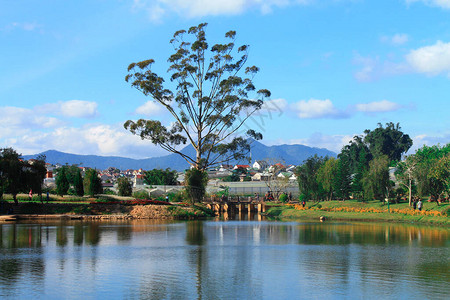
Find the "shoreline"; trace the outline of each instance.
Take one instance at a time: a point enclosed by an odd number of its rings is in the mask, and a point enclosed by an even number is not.
[[[347,202],[330,201],[317,203],[309,202],[307,207],[303,208],[296,204],[280,204],[272,203],[267,206],[268,210],[260,215],[274,220],[303,221],[337,221],[360,222],[389,222],[446,227],[450,227],[450,219],[448,215],[450,204],[444,204],[439,207],[427,202],[427,211],[418,212],[408,208],[406,203],[395,204],[391,205],[391,211],[387,211],[385,206],[377,202],[366,203],[345,201]],[[17,221],[28,220],[83,220],[88,221],[93,220],[97,221],[153,219],[158,220],[200,220],[215,216],[214,212],[202,205],[188,206],[176,204],[165,205],[149,204],[145,205],[139,204],[132,205],[118,204],[105,204],[53,203],[46,204],[36,203],[21,203],[17,206],[10,205],[5,208],[10,209],[10,214],[0,215],[0,224]],[[4,206],[2,211],[6,211]]]
[[[59,214],[47,214],[43,215],[35,214],[19,214],[15,215],[0,215],[0,222],[10,222],[26,220],[62,220],[60,221],[69,220],[113,220],[136,219],[140,219],[127,215],[81,215]]]
[[[299,221],[303,220],[324,221],[338,221],[361,222],[379,222],[383,223],[390,222],[401,224],[409,224],[426,225],[442,227],[450,227],[450,217],[443,215],[436,216],[424,215],[409,215],[401,213],[391,212],[367,212],[333,211],[317,209],[300,209],[300,210],[287,206],[273,206],[266,214],[267,217],[279,220]]]
[[[445,222],[425,221],[427,220],[421,221],[414,221],[398,219],[376,218],[362,218],[348,217],[350,218],[338,217],[326,216],[325,220],[320,220],[320,218],[306,217],[268,217],[274,220],[281,221],[288,221],[293,222],[291,221],[300,222],[304,221],[321,222],[352,222],[359,223],[357,222],[366,223],[393,223],[398,224],[413,225],[430,226],[437,227],[446,228],[450,229],[450,223]]]

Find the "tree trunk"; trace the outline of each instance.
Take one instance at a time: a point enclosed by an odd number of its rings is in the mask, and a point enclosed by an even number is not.
[[[408,196],[409,201],[409,205],[411,208],[412,202],[412,197],[411,193],[412,194],[411,179],[409,181],[409,188],[408,186],[409,194],[409,198]]]

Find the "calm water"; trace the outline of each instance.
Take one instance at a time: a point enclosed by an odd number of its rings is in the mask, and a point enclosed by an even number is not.
[[[0,224],[0,298],[23,299],[225,299],[448,299],[450,292],[449,229],[400,225],[336,223],[292,223],[252,221],[162,222],[149,220],[112,223],[99,222],[37,223]]]

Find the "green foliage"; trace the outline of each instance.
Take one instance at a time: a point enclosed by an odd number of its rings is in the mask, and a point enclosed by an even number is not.
[[[103,194],[110,195],[116,195],[116,193],[112,190],[108,188],[106,188],[103,190]]]
[[[386,124],[386,128],[380,123],[378,123],[378,127],[372,131],[368,129],[363,132],[366,134],[364,141],[368,146],[370,151],[374,158],[383,156],[387,156],[389,162],[393,160],[398,162],[401,158],[402,154],[407,152],[410,147],[412,146],[413,142],[409,135],[402,132],[399,123],[395,124],[391,122]]]
[[[338,162],[339,161],[334,158],[330,158],[326,161],[325,161],[323,165],[321,165],[317,172],[317,180],[319,184],[323,189],[326,194],[327,200],[331,200],[333,196],[337,172],[338,170]]]
[[[339,160],[338,158],[338,163],[336,173],[333,184],[336,197],[340,199],[348,199],[351,189],[351,179],[352,181],[349,165],[345,158],[340,158]]]
[[[338,158],[346,162],[347,163],[351,174],[357,173],[360,169],[364,169],[368,167],[368,162],[373,158],[368,148],[364,143],[363,138],[359,136],[355,136],[349,143],[349,144],[343,147],[340,154],[339,153]]]
[[[341,197],[345,198],[348,194],[350,187],[351,186],[351,191],[356,198],[370,197],[374,196],[372,186],[367,178],[363,182],[363,177],[367,176],[369,168],[369,164],[373,159],[386,156],[388,161],[388,166],[394,166],[396,161],[400,160],[402,155],[407,152],[412,145],[412,141],[409,135],[403,133],[399,124],[390,123],[386,123],[385,127],[379,123],[377,128],[373,130],[366,129],[363,136],[356,136],[350,141],[348,145],[344,146],[340,154],[338,155],[339,159],[346,163],[344,167],[343,163],[338,169],[338,178],[335,184],[335,190]],[[351,185],[347,183],[351,175],[352,179]],[[371,195],[363,195],[367,191]]]
[[[43,182],[47,172],[45,164],[46,159],[45,155],[39,155],[36,159],[32,161],[24,162],[25,168],[25,172],[26,182],[27,188],[31,189],[35,194],[42,195],[42,188]]]
[[[182,202],[189,198],[188,197],[186,190],[184,190],[174,193],[168,193],[170,203],[171,202]]]
[[[148,171],[145,172],[144,177],[144,182],[149,185],[177,185],[177,173],[175,170],[171,170],[168,168],[165,170],[159,169],[155,169]]]
[[[167,209],[175,219],[196,219],[200,217],[210,217],[214,216],[214,212],[213,211],[202,206],[196,206],[195,204],[195,206],[187,208],[186,207],[174,206],[168,206]]]
[[[167,73],[175,88],[171,91],[165,84],[165,79],[151,70],[154,60],[150,59],[129,65],[125,80],[145,95],[150,97],[170,112],[174,119],[171,127],[166,127],[158,120],[149,120],[141,119],[136,121],[128,120],[123,126],[132,133],[184,158],[192,167],[201,170],[228,160],[240,160],[248,155],[250,148],[246,138],[237,135],[245,122],[252,114],[261,109],[264,99],[270,97],[270,91],[264,89],[256,90],[252,81],[259,68],[253,66],[244,68],[248,58],[248,46],[234,47],[235,32],[231,31],[225,34],[226,42],[222,44],[215,44],[210,47],[206,38],[206,22],[185,30],[178,30],[171,41],[174,51],[168,60],[170,65]],[[195,149],[195,155],[188,155],[177,150],[179,145],[189,142]],[[246,135],[257,140],[262,138],[261,134],[249,128]]]
[[[77,165],[67,166],[68,165],[60,167],[57,171],[56,180],[57,189],[57,193],[62,196],[67,194],[72,195],[83,196],[84,194],[83,180],[80,169]]]
[[[118,187],[118,192],[119,196],[131,196],[132,194],[132,185],[128,178],[124,177],[120,177],[117,181]]]
[[[384,155],[373,159],[369,164],[369,170],[364,174],[363,181],[364,194],[367,199],[377,199],[384,200],[385,197],[387,197],[387,192],[390,187],[389,172],[389,158]]]
[[[363,179],[364,175],[369,167],[369,160],[366,159],[369,157],[366,152],[366,148],[363,148],[359,153],[359,157],[357,163],[357,168],[355,173],[354,174],[352,182],[352,191],[357,197],[358,198],[362,198],[364,194]]]
[[[84,195],[84,191],[83,180],[81,173],[81,170],[77,167],[75,174],[73,177],[73,179],[72,183],[74,187],[75,191],[75,194],[79,196],[83,196]]]
[[[67,178],[68,168],[67,166],[64,166],[58,169],[57,168],[56,181],[55,179],[57,193],[59,196],[63,196],[67,194],[70,186],[69,182]]]
[[[57,171],[56,180],[57,191],[58,195],[62,196],[67,194],[72,195],[83,196],[84,194],[83,177],[82,179],[81,171],[77,165],[67,166],[68,165],[60,167]]]
[[[206,171],[195,169],[188,169],[185,174],[185,184],[186,190],[190,200],[191,204],[202,201],[206,191],[206,187],[208,180],[208,176]]]
[[[437,199],[439,195],[446,191],[449,193],[449,180],[448,161],[450,153],[450,143],[443,146],[438,145],[430,146],[424,146],[416,151],[413,158],[416,164],[413,173],[417,183],[418,193],[422,196],[431,195]]]
[[[284,203],[288,201],[288,196],[286,194],[282,193],[279,197],[278,199],[279,201]]]
[[[244,179],[244,181],[251,181],[251,178],[252,177],[248,176],[248,170],[242,167],[238,167],[237,169],[232,170],[232,174],[227,176],[222,180],[225,182],[239,182],[241,177],[241,176],[245,176]],[[249,178],[250,180],[248,180]]]
[[[72,212],[76,214],[84,214],[82,215],[92,214],[92,208],[90,206],[84,205],[79,205],[81,206],[77,206],[73,207]]]
[[[438,181],[440,182],[444,191],[445,189],[448,193],[450,190],[450,153],[447,153],[447,154],[438,159],[436,163],[435,163],[430,171],[429,178],[433,180]]]
[[[297,167],[296,171],[297,181],[298,181],[300,194],[309,199],[314,199],[318,200],[322,198],[323,194],[323,188],[319,184],[317,180],[317,175],[319,170],[322,165],[326,162],[327,158],[320,157],[315,155],[308,158],[301,166]]]
[[[86,170],[85,175],[83,182],[84,190],[87,194],[93,197],[97,194],[101,194],[103,191],[102,185],[101,183],[101,179],[99,178],[97,170],[93,169],[90,169]]]
[[[17,153],[14,149],[10,148],[2,148],[0,151],[0,169],[1,173],[0,180],[0,200],[2,197],[4,192],[9,193],[13,195],[14,202],[17,204],[18,202],[16,197],[19,192],[26,189],[26,181],[24,169],[26,167],[21,160],[21,154]]]
[[[140,191],[136,191],[133,193],[133,197],[137,199],[150,199],[150,196],[148,192],[144,190],[138,190]]]
[[[226,182],[238,182],[240,181],[240,177],[236,174],[232,174],[230,175],[229,175],[223,178],[223,181]]]

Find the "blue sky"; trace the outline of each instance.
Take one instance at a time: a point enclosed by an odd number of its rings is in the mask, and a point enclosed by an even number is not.
[[[153,68],[162,76],[168,67],[167,58],[173,52],[169,41],[175,31],[207,21],[207,37],[210,44],[224,42],[223,35],[229,30],[237,30],[237,44],[250,44],[249,65],[257,65],[261,70],[255,78],[255,87],[271,89],[272,97],[261,114],[250,121],[249,125],[263,132],[265,144],[302,144],[338,151],[355,135],[362,134],[365,129],[375,129],[378,123],[399,122],[403,131],[414,139],[413,150],[425,144],[450,143],[450,0],[266,0],[99,0],[83,1],[36,0],[12,1],[0,0],[0,147],[12,147],[22,154],[34,154],[50,149],[79,154],[113,155],[140,158],[164,155],[163,151],[147,141],[142,141],[122,128],[127,119],[150,118],[170,122],[169,116],[159,107],[124,81],[129,63],[151,58],[157,60]]]

